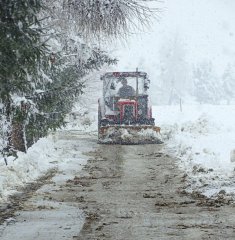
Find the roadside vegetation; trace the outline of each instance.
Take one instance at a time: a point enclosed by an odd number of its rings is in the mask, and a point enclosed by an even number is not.
[[[1,113],[0,118],[1,129],[0,138],[0,150],[6,163],[9,155],[16,155],[17,150],[26,152],[28,147],[35,143],[39,138],[47,135],[49,131],[58,129],[65,124],[66,114],[70,112],[77,97],[85,91],[86,84],[84,80],[85,76],[94,71],[100,70],[103,66],[115,64],[118,60],[99,47],[99,43],[105,40],[111,41],[118,38],[125,39],[130,31],[139,30],[147,26],[157,9],[151,9],[146,5],[147,1],[120,0],[116,1],[110,0],[75,1],[67,0],[47,1],[37,0],[33,1],[27,0],[8,0],[0,3],[0,109]]]

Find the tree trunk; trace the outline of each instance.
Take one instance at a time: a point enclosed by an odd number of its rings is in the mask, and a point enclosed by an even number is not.
[[[23,125],[22,123],[14,122],[12,124],[11,136],[10,143],[12,145],[13,149],[18,151],[25,152],[26,152],[26,149],[24,140]]]

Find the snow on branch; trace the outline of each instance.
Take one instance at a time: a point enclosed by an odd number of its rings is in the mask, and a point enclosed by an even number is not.
[[[147,27],[149,27],[151,18],[155,16],[159,12],[159,8],[151,8],[148,6],[148,2],[154,2],[149,0],[83,0],[64,0],[63,8],[68,12],[68,16],[73,18],[77,20],[78,26],[80,30],[86,37],[101,37],[101,35],[112,37],[125,37],[132,30],[142,30]]]

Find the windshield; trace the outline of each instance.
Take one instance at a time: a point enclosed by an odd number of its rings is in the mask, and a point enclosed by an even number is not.
[[[109,77],[104,80],[104,95],[105,97],[116,96],[123,97],[136,96],[137,92],[137,88],[138,90],[138,95],[146,95],[146,90],[148,89],[144,88],[144,77],[124,77],[120,78],[114,77]],[[138,78],[138,82],[137,80]]]

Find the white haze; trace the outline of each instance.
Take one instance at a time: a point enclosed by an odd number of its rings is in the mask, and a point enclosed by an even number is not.
[[[152,90],[154,103],[161,102],[157,95],[162,95],[162,88],[170,88],[164,85],[164,81],[170,81],[174,80],[178,92],[191,95],[193,90],[192,70],[195,65],[206,62],[212,62],[214,73],[220,80],[224,72],[228,63],[234,64],[235,50],[235,17],[234,13],[235,7],[235,1],[231,0],[165,0],[165,2],[156,4],[163,10],[159,21],[154,20],[150,30],[144,33],[132,35],[125,46],[122,45],[116,52],[116,54],[120,60],[117,69],[120,70],[132,70],[137,67],[149,73],[154,87]],[[162,76],[162,67],[168,70],[169,72],[166,80]],[[165,104],[169,96],[169,92],[160,98],[165,98]]]

